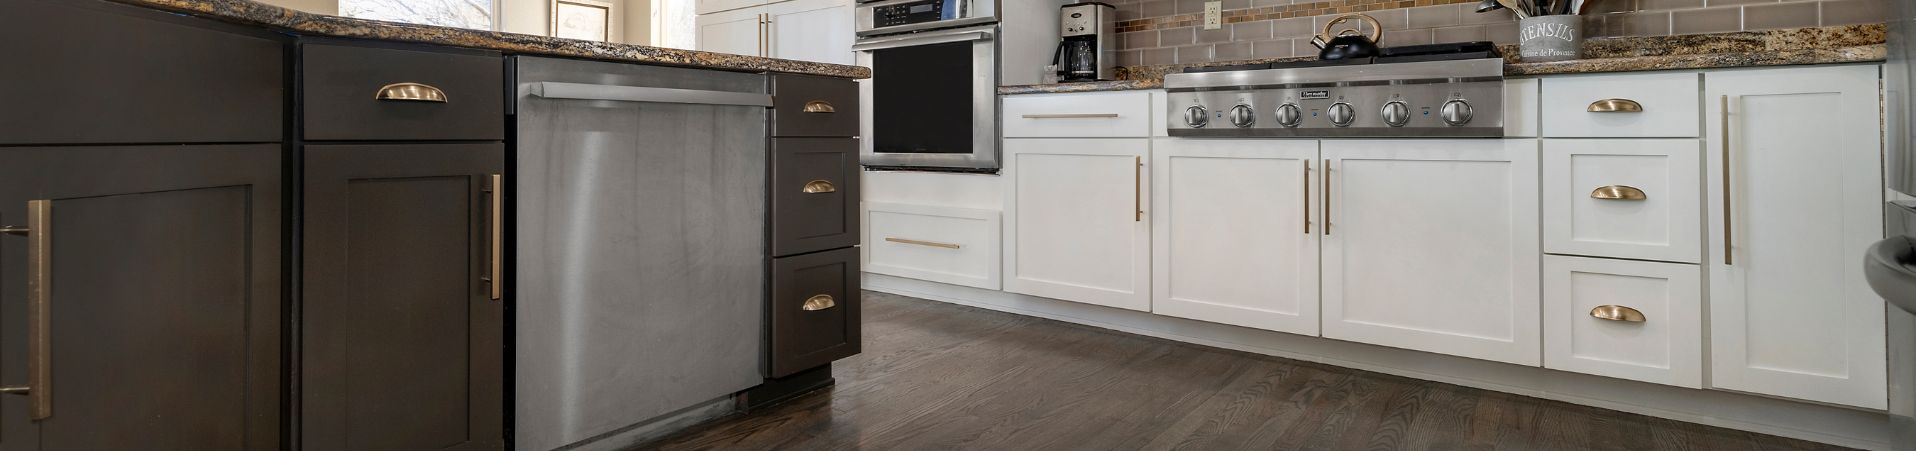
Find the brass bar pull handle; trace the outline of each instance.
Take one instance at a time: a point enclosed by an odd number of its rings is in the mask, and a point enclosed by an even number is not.
[[[1597,188],[1590,193],[1590,197],[1595,199],[1610,200],[1643,200],[1647,199],[1647,195],[1640,189],[1625,185],[1610,185]]]
[[[0,387],[0,393],[27,396],[29,400],[29,418],[37,422],[51,417],[50,319],[51,263],[51,200],[29,200],[27,206],[28,225],[0,227],[0,233],[23,236],[28,240],[27,291],[28,350],[27,354],[28,380],[25,386]]]
[[[959,249],[963,246],[959,244],[917,240],[893,237],[886,237],[884,241],[898,243],[952,249]]]
[[[1325,203],[1324,209],[1323,236],[1329,236],[1333,233],[1331,231],[1332,221],[1332,186],[1331,175],[1333,171],[1329,159],[1323,160],[1323,192]]]
[[[823,180],[811,180],[804,185],[801,192],[809,194],[832,193],[836,191],[835,185],[829,181]]]
[[[392,101],[408,101],[415,102],[448,103],[448,96],[440,89],[426,84],[406,82],[385,85],[378,89],[375,96],[375,100]]]
[[[1645,322],[1647,318],[1639,311],[1633,308],[1617,305],[1601,305],[1592,309],[1589,313],[1592,317],[1603,320],[1625,322]]]
[[[1587,112],[1596,113],[1639,113],[1644,111],[1642,105],[1638,102],[1628,99],[1613,98],[1611,99],[1604,99],[1593,102],[1587,107]]]
[[[1731,160],[1730,104],[1728,95],[1722,95],[1720,99],[1721,141],[1720,145],[1722,178],[1721,194],[1723,207],[1722,227],[1724,240],[1723,244],[1724,262],[1725,266],[1733,264],[1732,246],[1733,242],[1733,209],[1731,189],[1732,185]]]
[[[1141,222],[1144,211],[1142,208],[1142,171],[1143,165],[1141,156],[1135,157],[1134,176],[1134,222]]]
[[[1021,116],[1026,119],[1106,119],[1119,118],[1121,115],[1114,113],[1086,113],[1082,114],[1026,114]]]
[[[835,113],[835,107],[829,102],[821,100],[815,100],[805,103],[802,109],[802,112],[807,113]]]
[[[489,296],[491,300],[500,300],[503,296],[503,185],[503,174],[489,174],[488,179],[487,190],[489,194],[489,248],[488,259],[489,265],[486,280],[489,286]]]
[[[822,294],[812,296],[804,301],[801,306],[801,310],[806,311],[818,311],[832,308],[836,306],[835,299],[829,295]]]
[[[1311,231],[1310,210],[1309,206],[1310,192],[1310,185],[1309,180],[1311,160],[1303,160],[1302,178],[1303,204],[1303,233],[1309,235]]]

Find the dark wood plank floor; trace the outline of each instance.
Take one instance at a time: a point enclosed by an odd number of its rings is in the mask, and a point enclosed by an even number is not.
[[[1193,345],[1053,321],[868,291],[865,295],[864,353],[835,364],[836,386],[748,414],[734,416],[654,443],[652,449],[1022,449],[1126,450],[1130,449],[1529,450],[1612,449],[1616,450],[1839,449],[1825,445],[1394,376]]]

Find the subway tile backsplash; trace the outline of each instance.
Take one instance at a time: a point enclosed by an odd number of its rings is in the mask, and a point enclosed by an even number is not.
[[[1224,27],[1208,31],[1202,28],[1203,0],[1103,0],[1117,6],[1121,66],[1199,63],[1247,59],[1314,55],[1317,51],[1308,41],[1328,21],[1344,13],[1363,13],[1378,19],[1384,30],[1384,46],[1488,40],[1509,45],[1517,42],[1516,18],[1507,10],[1476,14],[1477,0],[1222,0]],[[1654,36],[1860,24],[1882,22],[1889,0],[1592,0],[1584,20],[1585,36]]]

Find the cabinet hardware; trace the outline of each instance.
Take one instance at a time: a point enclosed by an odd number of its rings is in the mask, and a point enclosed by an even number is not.
[[[884,241],[899,243],[951,249],[959,249],[963,246],[957,244],[917,240],[893,237],[886,237]]]
[[[1143,165],[1141,156],[1135,157],[1134,176],[1134,222],[1141,222],[1144,212],[1142,209],[1142,172]]]
[[[832,193],[836,191],[835,185],[829,181],[823,180],[811,180],[804,185],[802,189],[803,193],[809,194]]]
[[[1732,184],[1731,163],[1730,101],[1728,95],[1720,96],[1721,144],[1720,142],[1722,179],[1721,194],[1723,207],[1722,212],[1724,265],[1733,265],[1732,245],[1733,241],[1732,206],[1731,188]]]
[[[1643,111],[1642,105],[1634,100],[1613,98],[1611,99],[1604,99],[1593,102],[1587,107],[1587,112],[1598,113],[1638,113]]]
[[[1646,317],[1639,311],[1633,308],[1617,305],[1601,305],[1592,309],[1589,314],[1594,318],[1611,321],[1628,322],[1642,322],[1646,321]]]
[[[6,234],[24,236],[27,240],[27,324],[28,346],[27,353],[28,381],[25,386],[0,387],[0,393],[29,397],[29,418],[34,421],[44,420],[51,417],[50,312],[49,307],[52,275],[51,256],[51,200],[30,200],[27,204],[27,225],[0,228]]]
[[[1325,202],[1324,211],[1324,219],[1322,229],[1324,236],[1331,236],[1332,200],[1331,180],[1332,168],[1329,159],[1323,160],[1323,170],[1322,174],[1323,186],[1323,194]]]
[[[1100,119],[1119,118],[1120,114],[1110,113],[1068,113],[1064,114],[1026,114],[1021,116],[1026,119]]]
[[[439,88],[419,83],[403,82],[385,85],[378,89],[375,96],[375,100],[396,101],[406,101],[440,103],[448,103],[448,96]]]
[[[835,113],[835,108],[830,102],[819,100],[815,100],[805,103],[802,109],[802,112],[807,113]]]
[[[720,91],[614,85],[554,82],[534,82],[526,89],[529,95],[550,99],[601,100],[638,102],[752,106],[773,107],[773,96],[766,94]]]
[[[1625,185],[1609,185],[1596,188],[1589,195],[1593,199],[1614,200],[1643,200],[1647,199],[1647,195],[1640,189]]]
[[[1302,174],[1303,200],[1303,209],[1304,213],[1303,218],[1303,233],[1309,236],[1311,228],[1309,201],[1310,197],[1309,182],[1311,160],[1302,160],[1303,166]]]
[[[770,41],[769,34],[771,31],[771,22],[769,14],[761,14],[759,23],[760,27],[759,39],[760,43],[759,56],[769,56]]]
[[[820,294],[811,297],[805,300],[801,306],[802,311],[818,311],[832,308],[836,306],[834,298],[829,295]]]
[[[503,193],[502,174],[489,174],[487,189],[489,196],[489,266],[487,280],[489,287],[489,295],[491,300],[502,300],[504,282],[503,277]]]

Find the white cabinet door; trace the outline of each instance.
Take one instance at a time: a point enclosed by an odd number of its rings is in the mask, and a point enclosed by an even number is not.
[[[1314,168],[1319,170],[1317,140],[1209,140],[1205,139],[1156,139],[1152,146],[1153,312],[1157,314],[1313,336],[1318,334],[1318,240],[1311,213],[1318,210],[1313,199]]]
[[[1547,368],[1700,389],[1703,370],[1702,270],[1698,265],[1549,255],[1544,257],[1544,364]]]
[[[761,38],[765,8],[749,8],[721,13],[700,15],[696,18],[697,28],[697,48],[702,51],[754,56],[763,56],[764,44]]]
[[[854,40],[853,5],[851,0],[796,0],[766,6],[766,12],[770,28],[768,56],[786,59],[849,65],[856,64],[856,53],[851,50]]]
[[[1144,162],[1149,153],[1149,139],[1005,139],[1003,148],[1006,158],[1003,173],[1009,184],[1005,196],[1004,289],[1009,292],[1136,310],[1150,309],[1150,235],[1143,208],[1143,198],[1149,191]]]
[[[1708,253],[1713,387],[1877,409],[1887,406],[1885,303],[1866,286],[1859,258],[1869,245],[1883,236],[1883,192],[1877,67],[1873,65],[1706,73],[1706,161],[1709,234]]]
[[[1696,139],[1548,139],[1543,141],[1542,182],[1545,253],[1698,263],[1702,253],[1702,186],[1700,141]]]
[[[1322,333],[1324,337],[1525,365],[1540,364],[1540,271],[1537,140],[1522,139],[1501,140],[1453,140],[1323,141],[1321,148],[1328,165],[1322,250]]]
[[[703,15],[716,13],[754,6],[764,5],[768,0],[696,0],[695,6],[694,10],[696,14]]]

